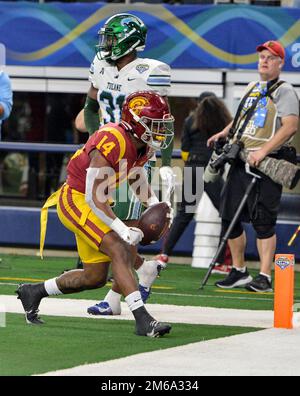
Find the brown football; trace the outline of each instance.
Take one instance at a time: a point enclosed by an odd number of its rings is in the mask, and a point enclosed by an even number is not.
[[[165,235],[168,230],[170,226],[170,219],[168,216],[170,213],[170,208],[167,203],[162,202],[152,206],[145,211],[142,215],[139,220],[138,227],[144,232],[144,237],[140,244],[144,246],[154,243],[158,241]]]

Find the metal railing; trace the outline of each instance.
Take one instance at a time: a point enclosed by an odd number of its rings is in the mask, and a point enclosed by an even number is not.
[[[51,153],[74,153],[84,145],[66,144],[40,143],[13,142],[0,142],[0,151],[15,152],[20,152]],[[181,159],[181,150],[174,150],[173,153],[172,158],[177,159]],[[157,151],[157,157],[159,158],[161,157],[161,153]]]
[[[66,169],[70,156],[84,145],[66,144],[40,143],[14,142],[0,142],[0,203],[9,204],[11,198],[33,201],[32,205],[38,204],[42,201],[60,185],[63,183],[66,177]],[[172,159],[181,159],[181,150],[173,150]],[[161,158],[161,153],[157,151],[157,157]],[[300,153],[297,158],[299,164],[300,162]]]
[[[38,143],[16,142],[0,142],[0,204],[9,205],[13,204],[18,205],[23,203],[32,206],[38,206],[66,180],[66,169],[70,156],[84,145],[68,144]],[[173,155],[173,159],[181,159],[181,150],[174,150]],[[161,158],[161,153],[157,152],[157,157]]]

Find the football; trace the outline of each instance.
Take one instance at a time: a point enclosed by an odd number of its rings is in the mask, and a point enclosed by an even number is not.
[[[167,203],[163,202],[152,206],[145,211],[139,219],[138,228],[142,230],[144,234],[144,239],[139,243],[144,246],[154,243],[158,241],[165,235],[168,230],[170,226],[170,214],[171,210]]]

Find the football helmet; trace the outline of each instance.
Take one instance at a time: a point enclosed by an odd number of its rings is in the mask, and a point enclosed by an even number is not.
[[[170,113],[169,106],[166,100],[161,96],[153,91],[138,91],[128,96],[123,104],[122,113],[122,119],[121,123],[130,128],[134,136],[156,150],[161,149],[166,149],[171,143],[174,137],[174,118]]]
[[[97,47],[97,53],[102,60],[114,61],[133,51],[144,51],[147,33],[147,28],[141,19],[134,15],[125,13],[121,13],[112,16],[105,22],[104,27],[99,30],[99,44]]]

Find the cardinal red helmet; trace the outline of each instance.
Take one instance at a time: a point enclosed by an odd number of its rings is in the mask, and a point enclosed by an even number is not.
[[[128,96],[123,104],[122,115],[122,121],[130,127],[135,137],[155,149],[165,149],[170,145],[174,137],[174,117],[170,114],[169,105],[163,97],[152,91],[138,91]]]

